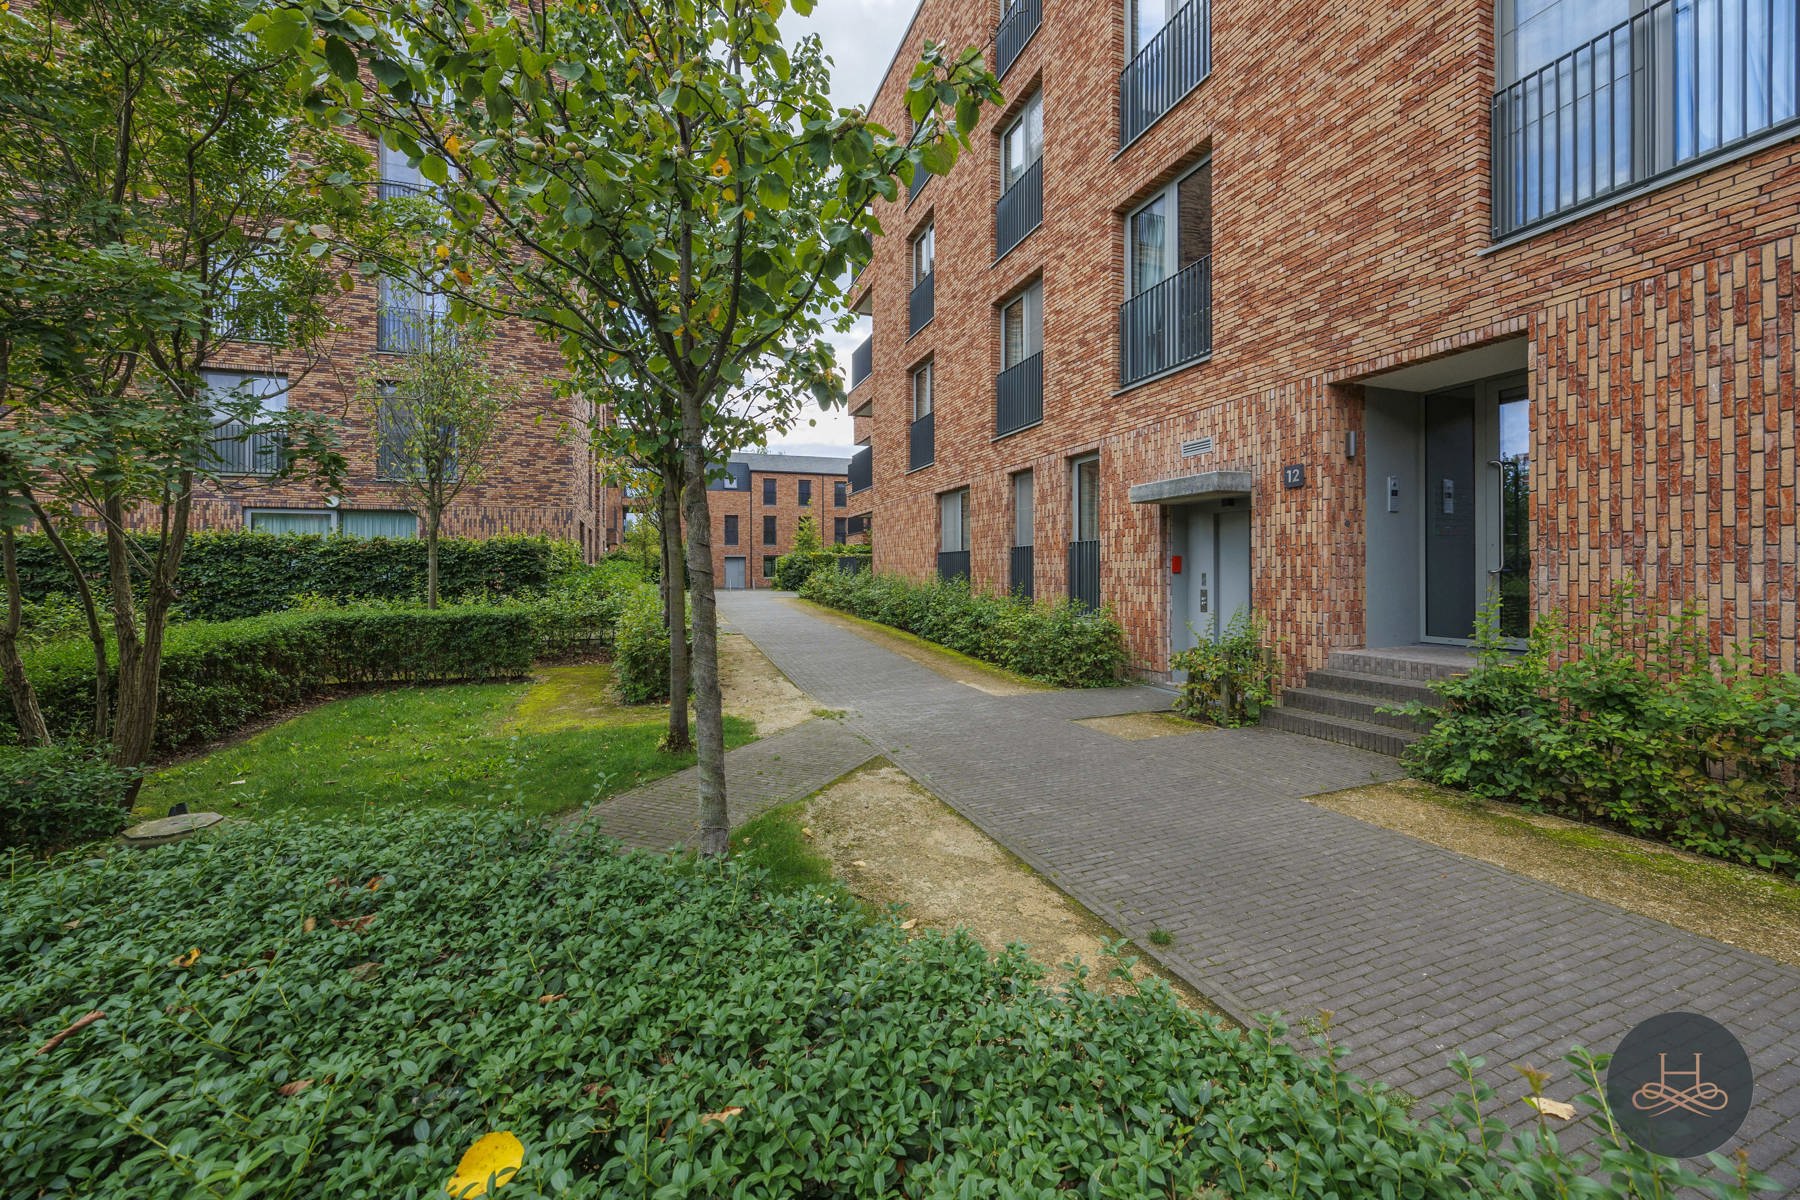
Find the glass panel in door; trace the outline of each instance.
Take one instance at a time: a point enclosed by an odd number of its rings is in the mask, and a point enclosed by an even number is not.
[[[1499,454],[1496,460],[1500,476],[1500,535],[1501,559],[1497,582],[1500,603],[1499,624],[1502,636],[1524,639],[1529,633],[1531,615],[1529,513],[1530,489],[1530,437],[1528,392],[1523,387],[1502,390],[1498,399]]]
[[[1474,402],[1468,396],[1432,396],[1424,402],[1425,446],[1425,637],[1436,639],[1466,640],[1472,638],[1478,602],[1477,575],[1478,542]]]

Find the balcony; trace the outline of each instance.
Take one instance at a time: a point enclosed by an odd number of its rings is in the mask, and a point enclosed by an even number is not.
[[[995,437],[1001,437],[1041,423],[1043,416],[1043,355],[1041,351],[999,374],[996,379],[996,412]]]
[[[1042,0],[1013,0],[1005,9],[995,34],[996,53],[996,77],[1003,78],[1041,25]]]
[[[924,188],[932,176],[922,165],[916,168],[912,182],[908,185],[907,198],[907,204],[910,205]]]
[[[909,336],[916,335],[934,318],[934,288],[935,272],[924,276],[914,285],[909,296]]]
[[[420,184],[383,179],[377,183],[377,195],[380,200],[401,199],[426,195],[432,190],[428,187]]]
[[[995,208],[996,260],[1003,258],[1043,222],[1042,175],[1043,161],[1040,156],[1000,197]]]
[[[851,457],[847,470],[849,492],[853,495],[872,488],[872,447],[864,446]]]
[[[909,429],[909,470],[916,470],[933,464],[935,456],[934,414],[929,413],[911,422]]]
[[[1121,384],[1124,388],[1212,354],[1211,259],[1209,254],[1177,274],[1130,299],[1120,309]]]
[[[1129,63],[1119,78],[1119,148],[1130,145],[1208,76],[1211,69],[1210,0],[1189,0]]]
[[[394,353],[412,353],[429,348],[440,327],[447,322],[444,314],[421,309],[390,307],[378,307],[376,347],[378,351]]]
[[[1071,599],[1088,608],[1097,610],[1100,606],[1100,586],[1099,581],[1100,563],[1099,540],[1071,541],[1068,546],[1068,594]]]
[[[1028,546],[1013,546],[1010,551],[1010,593],[1030,600],[1035,595],[1034,578],[1034,547]]]
[[[850,388],[853,390],[870,375],[872,368],[872,334],[853,350],[851,362],[850,379]]]
[[[1796,103],[1796,38],[1800,20],[1794,0],[1716,0],[1700,6],[1685,0],[1660,0],[1624,22],[1495,93],[1491,115],[1493,237],[1499,240],[1593,206],[1698,164],[1731,156],[1800,124]]]
[[[285,462],[285,439],[280,432],[256,429],[244,422],[232,420],[221,422],[213,427],[206,456],[205,468],[220,475],[274,475],[284,468]]]
[[[960,579],[966,582],[970,577],[970,551],[941,551],[937,557],[937,572],[940,580],[947,582]]]

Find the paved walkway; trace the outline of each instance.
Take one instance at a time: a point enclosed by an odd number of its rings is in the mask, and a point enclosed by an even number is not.
[[[1303,802],[1301,797],[1396,775],[1393,760],[1273,730],[1214,731],[1129,743],[1071,721],[1075,718],[1166,707],[1168,694],[1141,687],[994,698],[939,675],[769,592],[720,593],[721,614],[816,701],[848,712],[837,733],[855,733],[1115,927],[1139,940],[1158,927],[1174,935],[1160,959],[1240,1018],[1275,1009],[1304,1018],[1328,1008],[1354,1067],[1422,1097],[1438,1098],[1457,1084],[1445,1062],[1457,1048],[1488,1060],[1484,1076],[1510,1102],[1524,1092],[1512,1063],[1553,1070],[1552,1096],[1568,1097],[1575,1087],[1561,1056],[1573,1043],[1610,1051],[1633,1024],[1660,1011],[1694,1010],[1724,1022],[1743,1040],[1758,1075],[1756,1103],[1740,1134],[1754,1166],[1800,1188],[1800,971]]]

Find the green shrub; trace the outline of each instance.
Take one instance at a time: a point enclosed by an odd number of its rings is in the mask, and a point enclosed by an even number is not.
[[[0,850],[19,848],[41,853],[114,836],[126,825],[129,790],[138,772],[111,765],[103,755],[86,746],[69,745],[46,748],[0,747]]]
[[[263,821],[163,848],[25,866],[0,882],[0,1016],[10,1032],[0,1059],[0,1137],[10,1194],[119,1200],[200,1194],[361,1200],[441,1195],[463,1151],[488,1131],[511,1131],[523,1145],[522,1169],[497,1195],[531,1198],[790,1196],[1414,1197],[1671,1196],[1700,1181],[1686,1169],[1598,1133],[1606,1168],[1558,1149],[1552,1131],[1508,1141],[1486,1088],[1447,1125],[1410,1118],[1405,1098],[1289,1046],[1279,1025],[1242,1032],[1184,1008],[1160,982],[1117,996],[1080,983],[1052,990],[1019,946],[992,957],[965,933],[911,932],[824,889],[779,890],[757,869],[623,854],[591,831],[505,816],[433,814],[372,823]],[[105,1014],[40,1055],[38,1047],[94,1011]]]
[[[1265,642],[1263,623],[1253,613],[1241,612],[1235,615],[1222,636],[1215,640],[1204,637],[1195,646],[1171,657],[1171,669],[1188,674],[1174,708],[1188,718],[1228,727],[1237,727],[1258,722],[1262,710],[1273,702],[1280,675],[1278,659]]]
[[[521,676],[529,670],[539,640],[531,613],[525,608],[469,605],[428,610],[410,607],[353,607],[279,613],[229,622],[188,622],[170,626],[164,648],[155,748],[159,755],[229,735],[254,719],[312,698],[334,685],[490,679]],[[91,724],[93,656],[88,643],[66,641],[28,653],[24,659],[52,733],[64,738],[85,736]],[[7,733],[17,738],[8,714],[0,718]]]
[[[19,640],[22,648],[46,645],[65,638],[89,636],[85,612],[77,595],[54,592],[33,600],[24,600],[21,605],[21,631]],[[102,621],[111,619],[102,612]]]
[[[670,691],[669,668],[670,636],[663,622],[660,592],[657,586],[644,583],[625,594],[614,637],[614,667],[615,683],[621,699],[626,704],[667,703]]]
[[[344,600],[418,600],[424,597],[425,543],[421,540],[240,532],[200,532],[189,537],[178,578],[181,615],[189,620],[230,620],[287,609],[294,595],[310,594]],[[487,600],[527,592],[540,593],[581,565],[579,549],[572,543],[538,537],[503,536],[486,539],[444,539],[440,544],[440,590],[443,595]],[[22,595],[33,601],[72,590],[67,569],[45,536],[28,534],[17,539]],[[106,578],[104,541],[96,536],[75,537],[69,544],[88,577],[98,584]],[[132,535],[146,554],[156,545],[152,534]]]
[[[1484,796],[1591,821],[1700,853],[1800,877],[1800,677],[1760,671],[1736,652],[1717,659],[1710,652],[1700,612],[1692,606],[1661,623],[1641,610],[1634,586],[1627,583],[1603,607],[1587,636],[1577,639],[1557,617],[1539,620],[1523,653],[1516,655],[1498,633],[1498,609],[1490,606],[1478,623],[1478,667],[1468,675],[1434,684],[1442,708],[1414,705],[1404,711],[1436,718],[1433,727],[1408,752],[1405,763],[1418,776]]]
[[[893,575],[831,570],[812,573],[799,590],[804,598],[871,620],[898,628],[980,660],[1056,686],[1073,687],[1111,686],[1129,664],[1122,631],[1108,610],[1095,613],[1071,602],[1035,603],[1018,598],[973,592],[966,580],[915,582]]]
[[[852,566],[858,569],[867,568],[867,554],[855,554],[849,547],[839,547],[831,550],[804,553],[796,552],[781,556],[776,562],[774,584],[778,590],[799,591],[814,572],[824,570],[841,570],[840,560],[850,560]]]

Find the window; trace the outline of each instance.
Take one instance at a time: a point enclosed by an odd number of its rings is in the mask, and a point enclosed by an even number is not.
[[[838,480],[833,483],[833,501],[834,507],[844,507],[847,502],[847,480]]]
[[[273,474],[282,466],[280,432],[256,427],[264,420],[287,409],[287,377],[271,373],[207,370],[201,372],[202,387],[212,402],[213,429],[209,447],[209,467],[223,474]]]
[[[302,534],[325,535],[332,532],[334,514],[327,510],[305,511],[289,511],[246,509],[245,514],[246,527],[251,531],[278,534]]]
[[[1072,515],[1073,519],[1072,540],[1084,542],[1097,541],[1099,537],[1098,522],[1099,463],[1097,455],[1075,460],[1072,466]]]
[[[763,517],[763,545],[768,546],[776,545],[777,540],[777,518],[772,515]]]
[[[338,534],[359,538],[375,538],[412,539],[418,537],[418,520],[414,513],[402,510],[259,509],[245,509],[246,528],[256,532],[322,535]]]
[[[396,196],[422,193],[428,190],[429,185],[417,166],[410,165],[406,155],[382,144],[377,152],[381,186],[379,190],[381,198],[386,199]]]
[[[927,361],[914,371],[912,377],[912,420],[917,421],[933,414],[932,362]]]
[[[966,553],[970,547],[970,529],[969,490],[966,488],[940,494],[940,553]]]
[[[774,505],[777,501],[776,493],[777,483],[775,478],[771,476],[763,478],[763,491],[762,500],[765,505]]]
[[[848,519],[843,517],[834,518],[834,531],[833,540],[836,545],[845,545],[848,537]]]
[[[810,507],[812,498],[812,480],[799,480],[797,487],[797,504],[802,507]]]
[[[739,542],[739,518],[735,515],[728,515],[724,516],[723,535],[724,544],[735,547]]]
[[[1013,543],[1015,547],[1031,547],[1034,543],[1034,523],[1035,517],[1033,472],[1026,470],[1013,475],[1014,526]]]
[[[1210,160],[1161,191],[1130,215],[1127,222],[1127,296],[1136,296],[1212,256]]]
[[[1129,0],[1131,19],[1129,23],[1130,43],[1128,57],[1135,57],[1153,40],[1184,5],[1188,0]]]
[[[775,575],[777,559],[776,556],[764,555],[762,562],[762,574],[764,579],[773,579]]]
[[[1032,95],[1018,115],[1001,133],[1002,165],[1001,192],[1008,191],[1043,155],[1044,141],[1042,106],[1042,92]]]
[[[280,304],[280,283],[269,271],[269,248],[259,243],[247,250],[218,282],[223,294],[213,308],[212,315],[215,337],[225,340],[278,344],[286,340],[287,317]]]
[[[1012,300],[1003,306],[1001,312],[1001,331],[1002,369],[1006,371],[1042,351],[1042,284],[1034,283]]]
[[[366,538],[412,539],[418,536],[418,518],[411,512],[396,510],[341,510],[339,514],[339,532],[349,537]]]
[[[911,250],[912,272],[912,283],[915,288],[933,275],[935,261],[935,236],[934,225],[928,224],[922,232],[913,240]]]
[[[378,284],[377,349],[386,352],[409,352],[425,347],[448,312],[448,298],[419,281],[408,281],[384,275]]]

